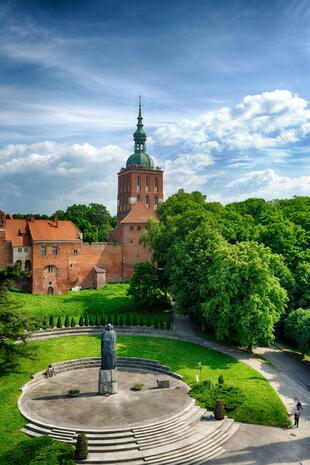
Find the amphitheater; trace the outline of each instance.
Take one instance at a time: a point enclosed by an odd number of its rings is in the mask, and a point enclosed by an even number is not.
[[[221,421],[214,420],[211,414],[195,405],[195,400],[188,396],[189,387],[182,381],[181,376],[170,371],[169,367],[162,365],[155,360],[119,357],[117,363],[119,374],[119,393],[108,397],[97,395],[96,386],[100,358],[89,358],[56,363],[53,366],[56,376],[45,379],[42,372],[35,374],[32,380],[24,386],[19,402],[19,409],[28,422],[22,430],[30,436],[47,435],[58,440],[74,444],[78,433],[84,431],[88,440],[89,453],[88,458],[79,463],[115,465],[126,463],[133,465],[152,464],[194,464],[203,464],[224,452],[223,444],[236,432],[238,427],[233,420],[226,418]],[[80,394],[75,398],[67,398],[68,386],[80,388]],[[161,389],[157,388],[157,380],[169,380],[170,387]],[[141,391],[135,392],[131,387],[137,383],[145,385]]]

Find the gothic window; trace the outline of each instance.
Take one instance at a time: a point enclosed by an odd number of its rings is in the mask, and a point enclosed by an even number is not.
[[[30,260],[26,260],[25,263],[25,270],[27,271],[31,270],[31,262]]]
[[[45,246],[41,246],[40,251],[40,255],[42,256],[46,256],[46,247]]]
[[[52,246],[52,255],[56,256],[57,254],[58,256],[58,246]]]
[[[141,177],[139,176],[137,176],[137,191],[140,191],[141,189]]]
[[[146,192],[149,192],[149,187],[150,183],[149,180],[149,176],[146,176]]]
[[[154,179],[154,188],[155,192],[158,192],[158,179],[156,176]]]
[[[158,205],[158,196],[156,195],[154,199],[155,205]]]
[[[137,202],[140,202],[141,200],[141,199],[140,195],[137,195]]]
[[[150,206],[150,199],[149,195],[146,195],[146,202],[147,206]]]
[[[22,262],[19,260],[16,261],[16,266],[21,269],[22,265]]]
[[[48,286],[48,291],[46,292],[50,295],[52,295],[54,291],[53,289],[54,288],[50,286],[49,288]]]
[[[18,248],[18,252],[21,253],[22,252],[22,248]]]
[[[24,248],[24,252],[28,252],[28,248],[26,248],[28,247]]]
[[[77,255],[78,253],[78,249],[74,249],[73,252],[74,255]]]

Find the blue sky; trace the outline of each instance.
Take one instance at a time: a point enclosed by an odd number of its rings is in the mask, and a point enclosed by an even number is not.
[[[167,196],[181,188],[188,190],[201,190],[209,199],[225,203],[254,196],[268,199],[310,194],[310,18],[310,4],[308,0],[255,1],[251,0],[210,0],[86,1],[45,0],[9,1],[1,0],[0,5],[0,202],[0,209],[12,212],[52,212],[73,203],[101,202],[115,213],[117,173],[132,151],[132,135],[136,122],[138,94],[142,95],[145,127],[148,135],[148,152],[165,171],[165,192]]]

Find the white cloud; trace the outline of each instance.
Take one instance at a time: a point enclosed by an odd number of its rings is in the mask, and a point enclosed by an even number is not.
[[[178,143],[195,146],[204,146],[213,149],[236,149],[240,150],[251,149],[263,149],[283,146],[289,143],[295,143],[310,133],[310,111],[307,101],[287,90],[277,90],[243,98],[242,102],[231,108],[226,107],[216,110],[207,112],[192,120],[185,120],[156,130],[156,139],[166,145],[172,145]]]
[[[254,171],[249,173],[227,184],[228,188],[235,190],[239,199],[243,199],[251,197],[262,197],[266,199],[289,197],[293,195],[310,195],[310,176],[295,176],[291,177],[278,175],[273,169],[266,169],[268,170]]]

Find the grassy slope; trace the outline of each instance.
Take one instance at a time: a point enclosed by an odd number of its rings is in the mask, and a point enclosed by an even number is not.
[[[198,374],[198,361],[203,363],[202,379],[208,378],[216,381],[220,373],[223,374],[226,382],[240,387],[244,390],[246,397],[244,404],[235,412],[234,419],[242,421],[279,426],[287,424],[287,415],[284,406],[268,382],[256,371],[246,365],[218,352],[193,344],[179,341],[157,338],[118,336],[117,355],[132,356],[137,356],[156,359],[165,364],[169,365],[171,369],[183,375],[186,383],[192,383],[196,374]],[[29,344],[30,351],[28,355],[23,358],[19,368],[10,374],[0,377],[0,452],[9,449],[25,437],[19,430],[26,422],[19,413],[16,404],[20,393],[19,388],[29,380],[30,375],[47,367],[49,363],[58,361],[91,356],[97,356],[100,352],[100,338],[95,336],[90,337],[83,336],[52,339]]]
[[[131,311],[139,311],[134,303],[132,298],[127,295],[128,284],[123,283],[121,284],[109,284],[104,288],[97,290],[85,290],[77,292],[71,291],[65,294],[59,295],[33,295],[28,293],[16,292],[12,291],[11,295],[18,305],[17,311],[25,312],[29,315],[39,317],[49,317],[51,313],[56,317],[65,315],[78,317],[82,314],[88,313],[90,315],[95,315],[99,313],[115,313],[113,312],[125,313]]]

